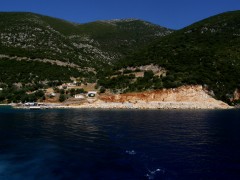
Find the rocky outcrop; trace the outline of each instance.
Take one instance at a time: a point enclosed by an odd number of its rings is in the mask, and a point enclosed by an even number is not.
[[[130,93],[114,95],[115,94],[107,95],[103,95],[99,97],[101,101],[109,104],[114,103],[116,105],[120,103],[123,105],[129,103],[126,105],[138,108],[165,108],[169,109],[173,108],[182,109],[180,108],[187,109],[223,109],[230,108],[226,103],[217,100],[213,98],[204,90],[202,86],[198,85],[199,86],[183,86],[178,88],[170,89],[166,89],[151,91],[144,92]]]

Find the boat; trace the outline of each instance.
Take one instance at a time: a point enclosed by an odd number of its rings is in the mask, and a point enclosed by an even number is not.
[[[42,108],[39,106],[30,106],[29,109],[32,110],[38,110]]]

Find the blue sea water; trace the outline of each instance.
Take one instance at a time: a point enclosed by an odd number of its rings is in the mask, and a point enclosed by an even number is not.
[[[203,110],[154,110],[150,111],[130,110],[85,110],[79,109],[35,110],[18,110],[0,106],[0,180],[30,180],[35,179],[72,180],[116,180],[161,179],[172,180],[179,179],[183,180],[190,179],[226,179],[235,180],[240,179],[240,110],[213,110],[209,111]]]

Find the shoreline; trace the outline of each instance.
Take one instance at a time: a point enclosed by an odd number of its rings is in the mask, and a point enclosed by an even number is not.
[[[145,110],[143,109],[150,110],[156,110],[160,109],[167,110],[183,109],[187,110],[196,109],[207,109],[205,110],[214,109],[231,109],[234,107],[228,106],[217,106],[214,104],[208,103],[202,104],[202,103],[182,102],[140,102],[136,103],[126,102],[122,103],[116,102],[111,103],[107,102],[108,103],[102,102],[96,102],[98,103],[89,104],[85,104],[77,106],[76,105],[62,106],[62,108],[66,108],[93,109],[134,109]]]
[[[158,101],[152,102],[138,102],[134,103],[130,102],[109,102],[97,101],[93,103],[75,104],[69,104],[67,105],[63,103],[44,103],[44,106],[40,107],[40,109],[129,109],[150,110],[198,110],[196,109],[203,110],[215,110],[219,109],[220,110],[233,109],[236,107],[229,106],[225,104],[221,104],[217,105],[215,103],[211,103],[207,102],[208,103],[198,102],[162,102]],[[24,106],[20,106],[8,104],[5,104],[5,106],[12,106],[13,108],[22,109],[29,109],[29,107]]]
[[[9,104],[0,104],[0,106],[12,106]]]
[[[35,107],[33,103],[29,104],[15,103],[11,103],[7,104],[15,108],[30,109],[48,109],[52,108],[58,109],[62,108],[89,109],[151,109],[207,109],[230,109],[237,108],[231,106],[220,100],[218,100],[209,95],[209,92],[200,85],[196,85],[192,86],[183,86],[176,88],[156,90],[141,92],[134,92],[122,94],[100,94],[95,97],[86,97],[80,100],[75,98],[70,98],[65,101],[61,103],[56,101],[52,102],[47,101],[45,102],[36,102]]]

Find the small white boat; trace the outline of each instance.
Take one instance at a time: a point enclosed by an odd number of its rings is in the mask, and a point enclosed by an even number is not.
[[[42,108],[39,106],[30,106],[29,109],[34,110],[38,110]]]

